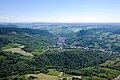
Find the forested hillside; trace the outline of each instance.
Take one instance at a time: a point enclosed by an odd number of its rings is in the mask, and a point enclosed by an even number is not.
[[[45,48],[47,48],[47,46],[53,46],[51,45],[55,44],[54,38],[52,34],[47,31],[42,30],[38,30],[25,28],[0,28],[0,46],[1,48],[6,45],[10,43],[18,43],[26,46],[23,48],[23,49],[28,52],[38,52],[38,53]]]
[[[48,36],[52,37],[53,35],[46,30],[42,30],[34,29],[27,28],[23,28],[9,27],[0,27],[0,34],[6,34],[11,32],[22,33],[35,34],[33,35],[37,34],[43,36]]]
[[[120,34],[118,32],[120,31],[115,31],[111,29],[98,28],[94,29],[82,30],[74,34],[66,40],[66,43],[70,45],[74,45],[75,46],[88,48],[93,49],[102,49],[107,51],[120,52]]]
[[[96,51],[92,51],[78,50],[74,50],[72,51],[68,51],[60,52],[56,54],[53,54],[47,53],[37,56],[32,57],[34,58],[30,57],[24,57],[23,55],[15,54],[8,52],[0,52],[0,66],[1,64],[0,71],[0,76],[1,78],[5,77],[4,78],[9,76],[19,74],[21,75],[29,73],[29,74],[32,73],[42,73],[40,72],[45,73],[49,72],[48,71],[47,69],[51,68],[55,68],[68,74],[72,74],[76,75],[77,74],[82,75],[82,73],[79,73],[75,70],[79,70],[85,67],[94,66],[104,62],[112,57],[111,55],[102,53],[103,52]]]

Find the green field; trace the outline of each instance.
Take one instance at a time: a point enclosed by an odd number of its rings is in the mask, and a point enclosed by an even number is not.
[[[20,48],[18,47],[22,45],[21,44],[15,43],[10,43],[8,44],[3,47],[2,46],[2,50],[5,50],[11,48]]]
[[[21,49],[25,47],[24,46],[20,44],[16,43],[11,43],[2,48],[4,52],[5,51],[9,51],[13,53],[17,53],[21,54],[25,56],[33,56],[33,54],[31,53],[26,52],[23,50]]]
[[[63,78],[66,78],[68,80],[72,80],[72,78],[73,76],[76,77],[80,77],[81,79],[81,76],[77,76],[73,75],[66,74],[62,72],[60,72],[55,69],[47,69],[50,71],[46,74],[41,74],[43,73],[37,74],[29,74],[25,75],[27,79],[31,76],[38,78],[36,79],[39,80],[63,80]]]

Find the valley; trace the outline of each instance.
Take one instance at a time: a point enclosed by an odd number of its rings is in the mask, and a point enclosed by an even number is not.
[[[119,28],[112,28],[102,24],[93,24],[95,25],[89,24],[84,25],[82,24],[59,24],[38,24],[37,26],[33,24],[29,24],[29,27],[23,28],[27,24],[22,24],[5,25],[8,27],[0,27],[0,76],[0,80],[72,80],[72,78],[78,78],[84,80],[110,80],[115,78],[120,75],[120,39]],[[15,27],[13,25],[17,26],[18,25],[23,25],[20,27]],[[13,27],[9,27],[9,26],[13,26]],[[75,26],[74,28],[73,30],[73,26]],[[97,25],[98,27],[95,26]]]

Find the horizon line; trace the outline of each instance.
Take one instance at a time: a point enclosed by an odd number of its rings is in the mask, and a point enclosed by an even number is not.
[[[46,22],[48,21],[44,22],[36,22],[38,21],[34,22],[35,21],[31,22],[33,21],[29,22],[24,22],[20,21],[22,22],[0,22],[1,23],[120,23],[120,22]]]

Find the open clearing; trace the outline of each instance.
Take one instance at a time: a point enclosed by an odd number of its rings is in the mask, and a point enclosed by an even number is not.
[[[11,48],[3,50],[4,51],[11,51],[13,53],[17,53],[21,54],[25,56],[33,56],[33,54],[31,53],[26,52],[23,50],[21,49],[25,47],[24,46],[20,46],[17,48]]]
[[[59,72],[61,73],[57,76],[54,76],[46,74],[41,73],[39,74],[27,74],[26,76],[27,80],[30,76],[36,77],[37,78],[33,80],[64,80],[62,79],[72,80],[72,77],[82,78],[80,77],[82,76],[71,76],[71,77],[59,76],[60,75],[63,73]]]
[[[57,76],[53,76],[45,74],[39,73],[41,74],[28,74],[27,77],[33,76],[38,78],[36,79],[38,80],[58,80],[58,77]]]

